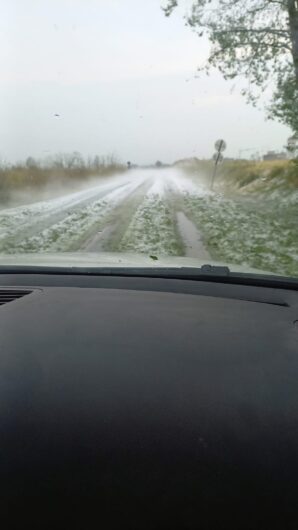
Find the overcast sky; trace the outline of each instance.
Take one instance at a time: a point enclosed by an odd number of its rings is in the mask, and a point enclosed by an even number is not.
[[[137,163],[151,163],[158,159],[167,162],[190,156],[207,157],[212,155],[214,141],[219,137],[226,139],[228,145],[227,156],[237,156],[239,151],[251,148],[257,150],[282,149],[290,133],[287,128],[277,123],[265,121],[264,113],[246,105],[237,88],[223,80],[219,74],[196,78],[196,69],[204,60],[208,51],[208,42],[201,40],[184,24],[182,11],[167,19],[160,8],[162,0],[2,0],[0,24],[0,158],[13,161],[31,156],[41,157],[58,152],[80,151],[84,155],[105,155],[113,153],[123,161],[130,160]],[[243,151],[243,156],[252,154]]]

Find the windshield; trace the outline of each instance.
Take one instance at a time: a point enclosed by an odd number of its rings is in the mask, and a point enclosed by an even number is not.
[[[298,38],[293,28],[298,22],[298,3],[292,2],[206,0],[202,1],[123,0],[3,0],[0,24],[0,66],[1,70],[0,103],[0,264],[29,263],[59,263],[59,257],[68,256],[71,263],[89,264],[91,254],[98,264],[122,260],[137,266],[146,258],[153,266],[166,260],[167,265],[224,264],[232,270],[259,271],[293,277],[298,277]]]

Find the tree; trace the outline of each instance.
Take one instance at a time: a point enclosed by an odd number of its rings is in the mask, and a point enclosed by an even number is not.
[[[81,170],[85,168],[85,164],[84,160],[82,156],[78,151],[74,151],[74,152],[68,154],[64,154],[64,166],[69,170]]]
[[[274,86],[273,94],[267,107],[267,111],[270,118],[275,118],[291,127],[293,131],[298,132],[298,0],[193,0],[190,14],[186,18],[186,22],[200,37],[207,35],[211,43],[211,48],[207,62],[201,69],[208,72],[212,67],[218,68],[226,80],[242,76],[248,80],[247,87],[241,92],[246,95],[247,100],[255,104],[266,88]],[[180,4],[180,0],[168,0],[164,11],[166,16],[170,16],[174,9]]]
[[[26,166],[27,168],[33,170],[31,169],[36,169],[38,166],[37,162],[33,157],[29,156],[26,160]]]
[[[100,167],[100,159],[98,155],[97,154],[94,158],[93,163],[93,169],[98,170]]]

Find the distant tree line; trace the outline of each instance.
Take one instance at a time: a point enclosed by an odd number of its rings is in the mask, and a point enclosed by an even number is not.
[[[99,171],[113,167],[123,167],[114,155],[104,156],[95,155],[84,158],[81,152],[75,151],[70,153],[59,153],[52,156],[49,156],[41,160],[35,158],[30,156],[26,159],[25,163],[21,162],[16,163],[11,167],[25,167],[32,170],[37,169],[51,169],[76,170],[80,171],[84,170]]]

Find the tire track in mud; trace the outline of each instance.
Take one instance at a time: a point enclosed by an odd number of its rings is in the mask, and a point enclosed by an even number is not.
[[[182,249],[182,255],[186,257],[196,258],[201,261],[210,261],[211,257],[207,249],[202,235],[200,231],[188,214],[188,212],[185,206],[185,198],[192,196],[203,196],[207,193],[204,188],[195,186],[191,180],[184,176],[175,177],[169,180],[168,187],[168,196],[171,197],[172,206],[175,213],[175,227],[177,238],[180,242]]]
[[[187,257],[191,257],[196,258],[200,260],[210,260],[210,256],[205,247],[202,240],[202,236],[193,223],[185,214],[183,211],[178,211],[176,215],[177,215],[178,230],[179,230],[183,243],[184,247],[184,255]]]
[[[86,239],[81,247],[81,251],[90,252],[97,252],[104,251],[117,252],[119,249],[119,244],[128,227],[131,220],[137,209],[144,199],[148,190],[151,185],[152,179],[149,178],[140,184],[110,211],[104,219],[97,225],[93,229],[87,240]]]

